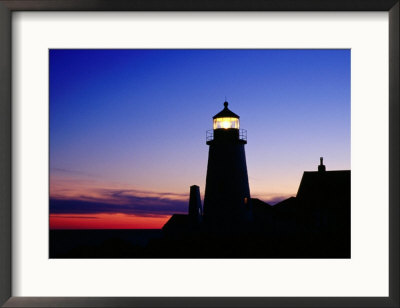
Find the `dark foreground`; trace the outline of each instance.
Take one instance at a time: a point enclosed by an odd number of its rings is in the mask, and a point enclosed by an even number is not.
[[[242,213],[235,212],[235,203],[214,204],[219,210],[207,215],[202,215],[200,196],[198,190],[187,214],[173,214],[161,230],[50,230],[49,258],[350,258],[351,218],[351,171],[346,170],[327,171],[321,161],[318,171],[304,172],[297,195],[272,206],[258,199],[252,198],[244,203],[248,212]]]
[[[350,237],[346,242],[341,235],[340,240],[331,234],[316,234],[276,235],[270,236],[261,233],[223,234],[212,234],[203,232],[176,237],[165,236],[162,230],[50,230],[49,257],[54,258],[350,258]]]

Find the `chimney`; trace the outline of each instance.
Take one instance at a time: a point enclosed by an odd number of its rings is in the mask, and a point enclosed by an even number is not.
[[[325,172],[326,170],[326,168],[324,164],[323,163],[323,157],[320,157],[320,165],[318,167],[318,172]]]

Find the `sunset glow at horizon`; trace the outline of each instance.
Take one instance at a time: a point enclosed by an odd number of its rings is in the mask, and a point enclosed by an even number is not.
[[[51,230],[78,229],[160,229],[167,222],[171,215],[165,215],[153,217],[145,216],[122,214],[124,213],[115,213],[111,214],[105,213],[101,213],[97,214],[50,214],[49,224]]]
[[[190,185],[198,185],[204,197],[208,153],[206,131],[216,127],[224,129],[224,120],[229,119],[229,127],[239,128],[239,119],[224,118],[216,122],[212,117],[223,109],[225,94],[231,111],[240,116],[240,127],[247,130],[246,158],[251,196],[272,204],[296,195],[303,171],[316,171],[321,155],[328,170],[350,170],[350,50],[262,50],[152,49],[68,50],[49,50],[50,64],[49,88],[50,152],[50,229],[160,229],[172,214],[187,214]]]

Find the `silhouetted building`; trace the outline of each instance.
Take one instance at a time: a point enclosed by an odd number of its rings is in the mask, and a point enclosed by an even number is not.
[[[232,226],[237,227],[251,219],[251,204],[244,145],[247,143],[247,131],[240,129],[239,116],[228,109],[228,102],[224,102],[224,109],[213,117],[213,130],[207,132],[207,145],[209,145],[209,151],[205,192],[204,205],[204,221],[210,228],[217,229],[231,228]]]
[[[188,211],[188,215],[174,214],[162,229],[166,239],[158,248],[168,256],[177,256],[182,254],[191,257],[243,257],[300,258],[304,257],[331,258],[350,258],[350,231],[351,174],[350,170],[327,171],[321,156],[317,171],[304,171],[296,197],[291,197],[272,206],[258,199],[251,198],[249,187],[244,146],[247,142],[246,132],[239,128],[239,116],[228,109],[228,103],[225,101],[223,110],[213,117],[213,130],[207,132],[207,143],[209,150],[204,205],[202,209],[199,186],[191,185]]]
[[[299,209],[309,229],[318,232],[326,232],[339,234],[344,233],[350,234],[350,214],[351,192],[351,170],[341,170],[327,171],[323,163],[323,158],[321,157],[318,171],[312,171],[304,172],[296,197]]]

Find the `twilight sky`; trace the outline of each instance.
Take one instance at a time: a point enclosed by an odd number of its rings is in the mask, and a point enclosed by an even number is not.
[[[158,50],[50,50],[50,229],[97,228],[161,228],[172,213],[187,213],[189,185],[198,185],[204,197],[208,152],[205,131],[212,128],[212,116],[221,111],[226,96],[231,110],[240,116],[240,127],[247,130],[248,143],[245,147],[251,196],[273,204],[280,200],[296,195],[303,171],[316,170],[321,155],[328,170],[350,169],[350,50]]]

